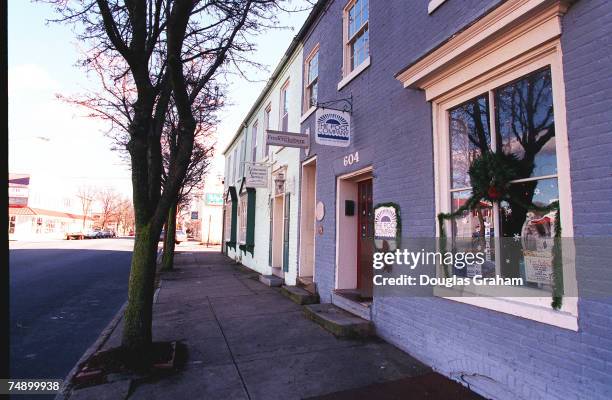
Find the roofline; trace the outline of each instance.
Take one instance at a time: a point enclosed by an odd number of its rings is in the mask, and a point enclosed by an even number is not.
[[[225,148],[222,154],[226,155],[229,150],[237,140],[241,133],[256,110],[257,110],[260,103],[268,94],[272,88],[276,80],[285,67],[295,51],[299,46],[303,38],[318,16],[320,11],[323,9],[327,2],[327,0],[318,0],[300,29],[292,40],[277,66],[259,95],[243,120],[240,125],[229,144]]]

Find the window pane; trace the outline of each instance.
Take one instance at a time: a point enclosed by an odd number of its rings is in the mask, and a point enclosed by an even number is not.
[[[494,237],[493,210],[492,203],[482,200],[478,208],[472,211],[468,210],[464,211],[462,215],[452,219],[452,227],[453,237],[473,238]],[[465,191],[455,192],[451,194],[452,210],[454,212],[466,203],[471,195],[471,191]]]
[[[463,188],[471,186],[468,171],[473,160],[485,151],[490,148],[489,111],[488,96],[484,94],[449,110],[449,117],[450,142],[451,150],[451,182],[452,188]]]
[[[316,106],[317,102],[318,86],[318,82],[316,82],[311,86],[310,91],[309,105],[312,106]]]
[[[351,45],[351,70],[360,65],[366,59],[369,54],[369,33],[367,29],[353,41]]]
[[[349,11],[349,38],[353,36],[356,31],[355,18],[356,9],[355,4]]]
[[[550,68],[546,68],[526,76],[519,80],[495,90],[496,112],[496,123],[498,138],[498,151],[501,150],[508,154],[515,154],[521,161],[521,178],[557,174],[555,139],[554,117]]]
[[[313,82],[318,76],[318,51],[309,62],[308,73],[308,82],[309,84]]]
[[[510,189],[511,197],[519,201],[504,201],[500,203],[501,230],[504,237],[524,237],[528,235],[538,235],[542,237],[553,237],[555,233],[550,230],[554,228],[554,212],[550,213],[537,211],[529,211],[519,204],[527,205],[532,203],[541,207],[550,205],[553,201],[557,201],[559,197],[558,190],[557,177],[513,184]]]

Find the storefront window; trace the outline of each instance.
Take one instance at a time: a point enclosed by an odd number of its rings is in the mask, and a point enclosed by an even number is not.
[[[248,211],[247,202],[247,195],[245,194],[240,197],[238,213],[239,215],[239,240],[242,244],[246,243],[247,219],[247,209]]]
[[[508,237],[521,236],[535,224],[539,225],[538,232],[547,237],[552,237],[551,227],[554,223],[554,214],[527,210],[524,205],[533,204],[543,207],[559,200],[552,91],[550,67],[532,73],[504,86],[494,89],[449,110],[450,175],[451,185],[450,191],[452,211],[462,206],[472,193],[468,171],[472,161],[486,151],[501,152],[515,156],[518,161],[518,177],[512,182],[509,190],[514,201],[502,201],[499,206],[483,200],[474,211],[467,211],[453,222],[453,235],[457,237],[503,236]],[[490,125],[490,106],[494,109],[495,126]],[[494,225],[499,225],[500,234],[494,233]],[[499,220],[493,221],[493,215],[499,212]],[[540,220],[547,217],[546,225]],[[489,99],[495,104],[489,105]]]

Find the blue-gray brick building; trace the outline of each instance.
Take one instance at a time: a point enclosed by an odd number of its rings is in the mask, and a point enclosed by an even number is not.
[[[605,0],[484,0],[404,1],[328,0],[304,38],[304,93],[301,131],[311,134],[311,149],[302,152],[300,215],[299,277],[306,283],[313,279],[322,302],[331,302],[372,321],[378,335],[443,373],[492,398],[525,399],[612,399],[612,291],[607,284],[612,267],[602,256],[594,263],[577,250],[576,271],[564,271],[564,296],[561,305],[539,304],[527,295],[514,302],[490,298],[460,301],[442,296],[377,296],[372,287],[372,250],[361,238],[371,237],[375,205],[392,202],[401,212],[401,238],[432,238],[437,236],[524,237],[537,231],[540,237],[553,238],[558,224],[564,237],[598,238],[603,247],[612,233],[612,34],[612,3]],[[505,189],[517,200],[481,201],[478,206],[444,222],[444,232],[438,225],[436,214],[456,211],[468,201],[473,188],[468,169],[485,151],[515,155],[519,172]],[[525,262],[521,267],[496,266],[498,272],[526,277],[528,290],[547,290],[551,276]],[[350,142],[335,128],[315,140],[323,123],[343,125],[342,119],[331,123],[324,111],[350,117]],[[541,207],[535,211],[525,206],[527,202]]]

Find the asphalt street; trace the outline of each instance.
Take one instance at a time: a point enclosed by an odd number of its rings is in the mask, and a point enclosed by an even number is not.
[[[10,356],[11,378],[64,378],[85,351],[96,339],[126,300],[133,239],[122,239],[116,238],[78,241],[28,242],[11,242],[9,254],[10,264]]]

